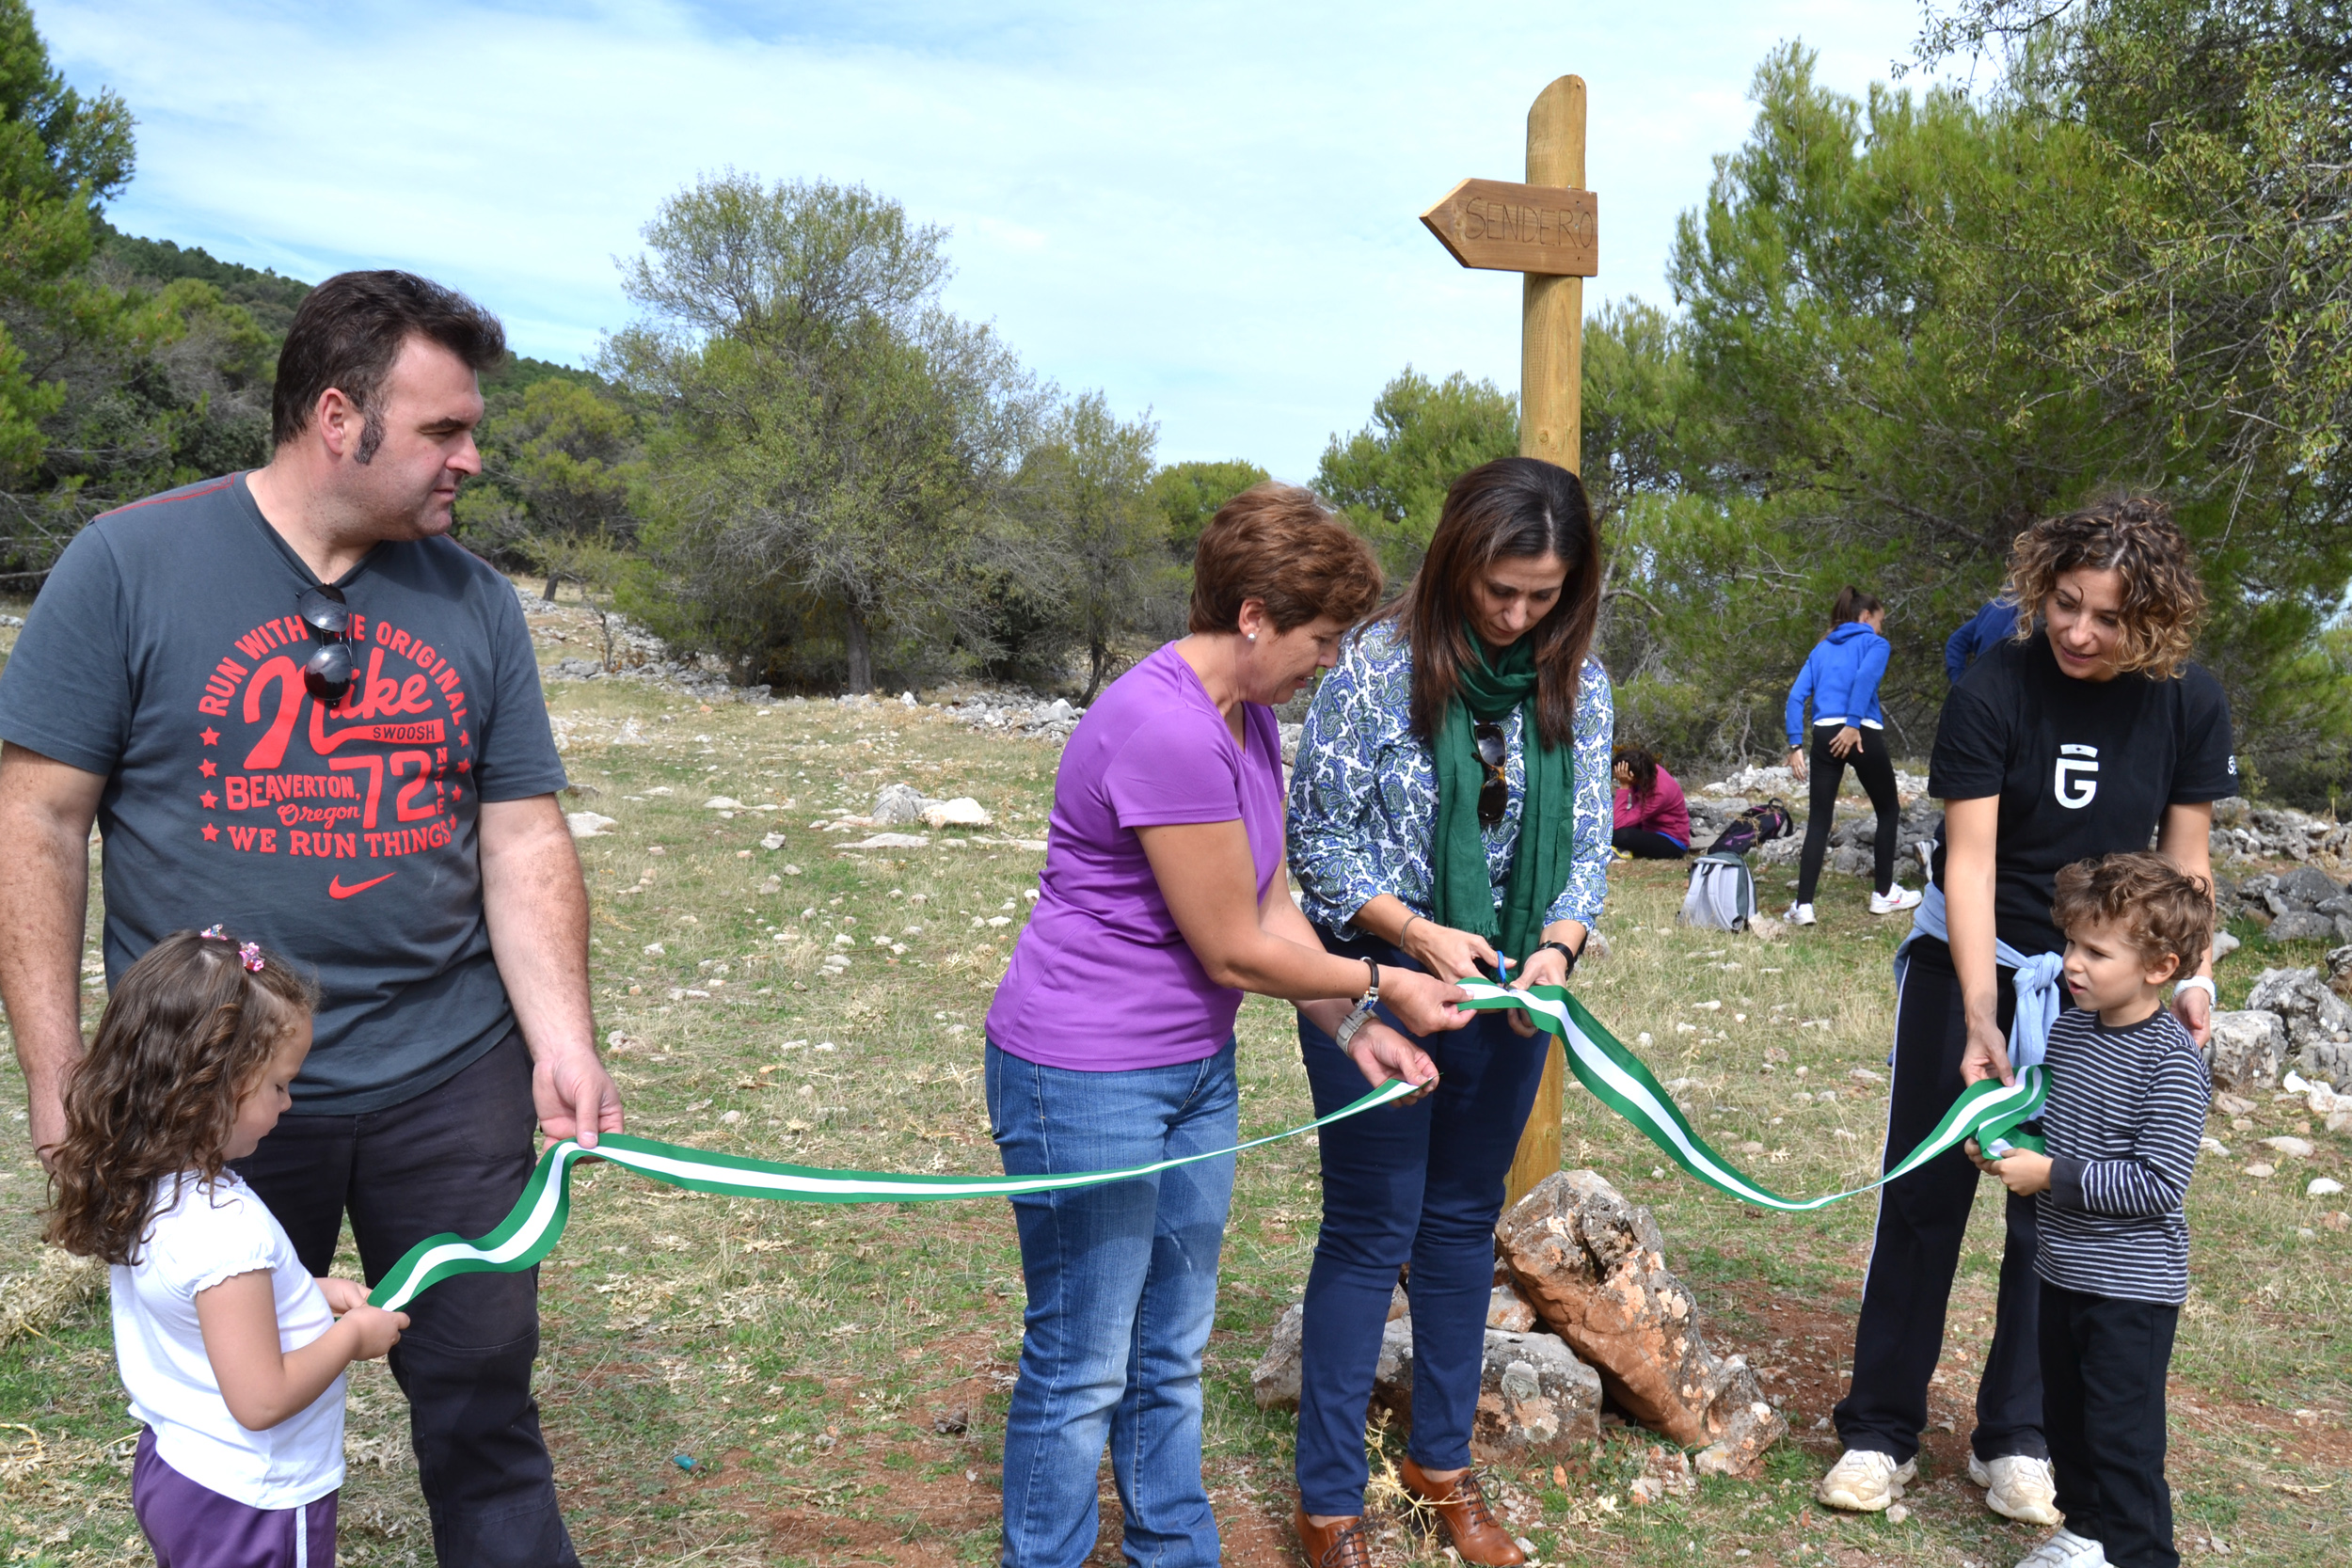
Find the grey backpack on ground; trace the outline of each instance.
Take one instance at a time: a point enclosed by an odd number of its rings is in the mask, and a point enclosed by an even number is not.
[[[1733,852],[1711,852],[1701,855],[1692,863],[1688,893],[1679,916],[1681,923],[1699,928],[1744,930],[1756,914],[1753,878],[1744,857]]]

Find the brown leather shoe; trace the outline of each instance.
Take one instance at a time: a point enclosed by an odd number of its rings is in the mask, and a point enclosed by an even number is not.
[[[1314,1527],[1302,1508],[1295,1513],[1295,1522],[1303,1553],[1311,1568],[1371,1568],[1369,1538],[1360,1516],[1343,1517],[1327,1527]]]
[[[1419,1500],[1431,1506],[1445,1527],[1454,1546],[1467,1563],[1503,1567],[1524,1563],[1526,1556],[1492,1514],[1473,1468],[1445,1483],[1431,1481],[1408,1457],[1400,1462],[1399,1475],[1407,1490]]]

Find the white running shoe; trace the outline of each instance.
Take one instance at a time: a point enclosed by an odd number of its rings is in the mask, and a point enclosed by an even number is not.
[[[1792,903],[1783,918],[1788,925],[1808,927],[1815,925],[1817,921],[1814,904],[1808,903]]]
[[[1855,1449],[1848,1449],[1825,1476],[1819,1489],[1818,1497],[1824,1505],[1850,1512],[1881,1512],[1903,1497],[1905,1485],[1916,1477],[1916,1460],[1898,1465],[1889,1454],[1874,1450]]]
[[[1967,1472],[1970,1481],[1986,1489],[1986,1504],[1993,1512],[2013,1520],[2039,1525],[2057,1525],[2061,1517],[2055,1505],[2055,1481],[2050,1461],[2023,1455],[2003,1456],[1986,1464],[1971,1452]],[[2074,1564],[2073,1558],[2055,1558],[2049,1561]],[[2103,1550],[2097,1559],[2089,1560],[2104,1561]],[[2094,1551],[2100,1550],[2095,1543],[2090,1544]]]
[[[1922,900],[1922,893],[1905,889],[1899,882],[1891,885],[1887,894],[1872,894],[1869,905],[1870,912],[1876,916],[1915,909]]]
[[[2017,1568],[2105,1568],[2107,1562],[2101,1544],[2061,1528],[2053,1537],[2037,1547],[2017,1564]]]

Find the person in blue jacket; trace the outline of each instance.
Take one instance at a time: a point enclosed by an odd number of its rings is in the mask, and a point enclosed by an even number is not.
[[[1975,660],[1989,648],[2016,635],[2018,608],[2015,601],[1996,596],[1986,604],[1952,634],[1946,643],[1945,661],[1949,683],[1956,686]]]
[[[1885,614],[1878,598],[1849,584],[1834,602],[1829,633],[1811,652],[1790,689],[1786,712],[1790,770],[1800,782],[1809,777],[1804,712],[1809,698],[1812,705],[1809,812],[1796,899],[1785,918],[1801,927],[1816,923],[1814,901],[1844,772],[1851,764],[1876,811],[1874,888],[1869,909],[1876,915],[1915,908],[1921,895],[1894,882],[1899,809],[1894,768],[1885,745],[1878,692],[1892,650],[1882,633]]]

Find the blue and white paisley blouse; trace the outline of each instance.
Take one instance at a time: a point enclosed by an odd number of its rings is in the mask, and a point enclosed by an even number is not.
[[[1302,888],[1302,906],[1311,920],[1346,939],[1357,934],[1347,922],[1377,894],[1391,893],[1425,918],[1434,914],[1430,847],[1438,805],[1433,752],[1409,731],[1411,657],[1399,628],[1384,624],[1348,641],[1338,664],[1322,678],[1306,717],[1288,801],[1287,832],[1290,864]],[[1603,907],[1612,845],[1613,703],[1610,680],[1597,660],[1588,658],[1580,674],[1574,730],[1574,855],[1568,880],[1547,911],[1546,925],[1569,918],[1593,926]],[[1495,903],[1500,907],[1507,885],[1524,790],[1520,710],[1503,721],[1509,800],[1502,821],[1483,832]]]

